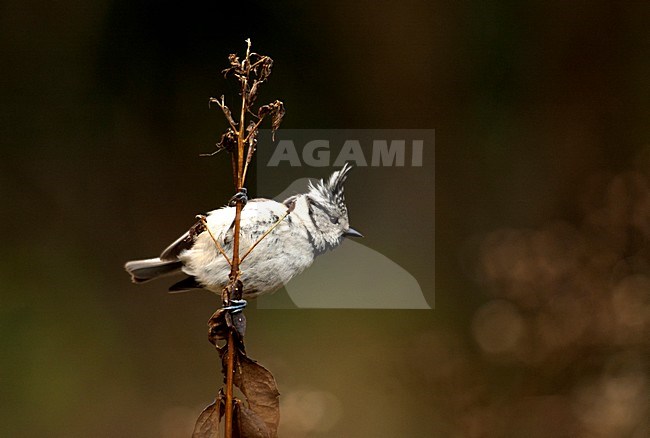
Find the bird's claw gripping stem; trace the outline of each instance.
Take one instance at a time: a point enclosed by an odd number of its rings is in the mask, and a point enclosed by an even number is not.
[[[236,314],[242,312],[247,305],[247,301],[243,299],[239,300],[233,299],[230,301],[231,305],[221,308],[228,311],[232,314]]]
[[[237,206],[236,205],[239,200],[244,205],[246,205],[247,201],[248,201],[247,190],[246,188],[242,188],[229,200],[228,205],[231,207]]]

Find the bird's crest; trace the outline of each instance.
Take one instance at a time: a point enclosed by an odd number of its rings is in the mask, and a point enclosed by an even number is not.
[[[338,171],[333,172],[331,176],[326,181],[322,179],[314,184],[309,182],[309,191],[315,193],[324,199],[336,206],[343,211],[347,211],[344,194],[344,184],[347,178],[348,172],[353,168],[349,163],[345,163],[343,167]]]

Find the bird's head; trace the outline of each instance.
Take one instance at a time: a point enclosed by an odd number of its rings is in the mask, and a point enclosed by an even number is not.
[[[344,195],[344,183],[351,168],[347,162],[340,170],[336,171],[326,180],[320,180],[314,183],[310,183],[307,197],[309,208],[309,214],[314,227],[321,236],[320,236],[329,247],[333,247],[337,245],[342,241],[343,237],[363,237],[362,234],[350,227],[348,219],[348,213]]]

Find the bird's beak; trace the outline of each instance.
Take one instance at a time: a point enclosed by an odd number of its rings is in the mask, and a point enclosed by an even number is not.
[[[352,228],[348,228],[349,229],[342,234],[346,237],[364,237],[361,233],[357,231]]]

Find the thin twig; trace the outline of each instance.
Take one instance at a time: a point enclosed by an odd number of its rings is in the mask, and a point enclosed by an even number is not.
[[[256,66],[265,61],[265,57],[262,57],[259,59],[251,65],[251,69],[254,69]]]
[[[251,144],[248,146],[247,157],[244,166],[243,176],[244,178],[245,179],[249,165],[249,164],[252,160],[252,156],[254,152],[254,146],[255,145]]]
[[[227,347],[227,363],[226,386],[225,396],[226,396],[224,435],[225,438],[232,438],[233,418],[233,383],[234,361],[234,339],[233,330],[228,330]]]
[[[238,190],[242,188],[244,181],[243,177],[244,157],[244,143],[245,145],[244,136],[245,129],[244,127],[246,104],[246,87],[247,81],[245,78],[242,82],[242,109],[240,119],[240,127],[238,137],[238,161],[237,165],[238,179]]]
[[[237,184],[238,184],[237,171],[237,160],[234,154],[235,153],[231,153],[231,160],[233,175],[233,180],[236,191],[238,189]]]
[[[247,155],[244,167],[243,175],[243,179],[245,180],[250,162],[252,161],[252,157],[254,153],[254,143],[250,143],[248,146]],[[245,143],[249,143],[250,138],[255,132],[263,120],[265,116],[262,116],[253,126],[251,130],[248,133],[244,141]]]
[[[198,155],[201,157],[211,157],[222,151],[222,149],[218,149],[210,153],[204,153]]]
[[[281,217],[280,217],[278,221],[273,225],[259,238],[257,240],[248,250],[241,258],[240,263],[242,263],[246,258],[259,243],[269,234],[287,217],[290,212],[288,211]]]
[[[263,120],[265,116],[261,116],[258,121],[254,124],[252,128],[247,135],[244,140],[244,144],[248,142],[250,137],[255,130],[257,130],[257,129]]]
[[[204,216],[200,216],[200,219],[202,223],[205,227],[212,240],[218,249],[219,251],[224,257],[230,266],[232,267],[232,262],[229,258],[226,253],[212,233],[210,229]]]

